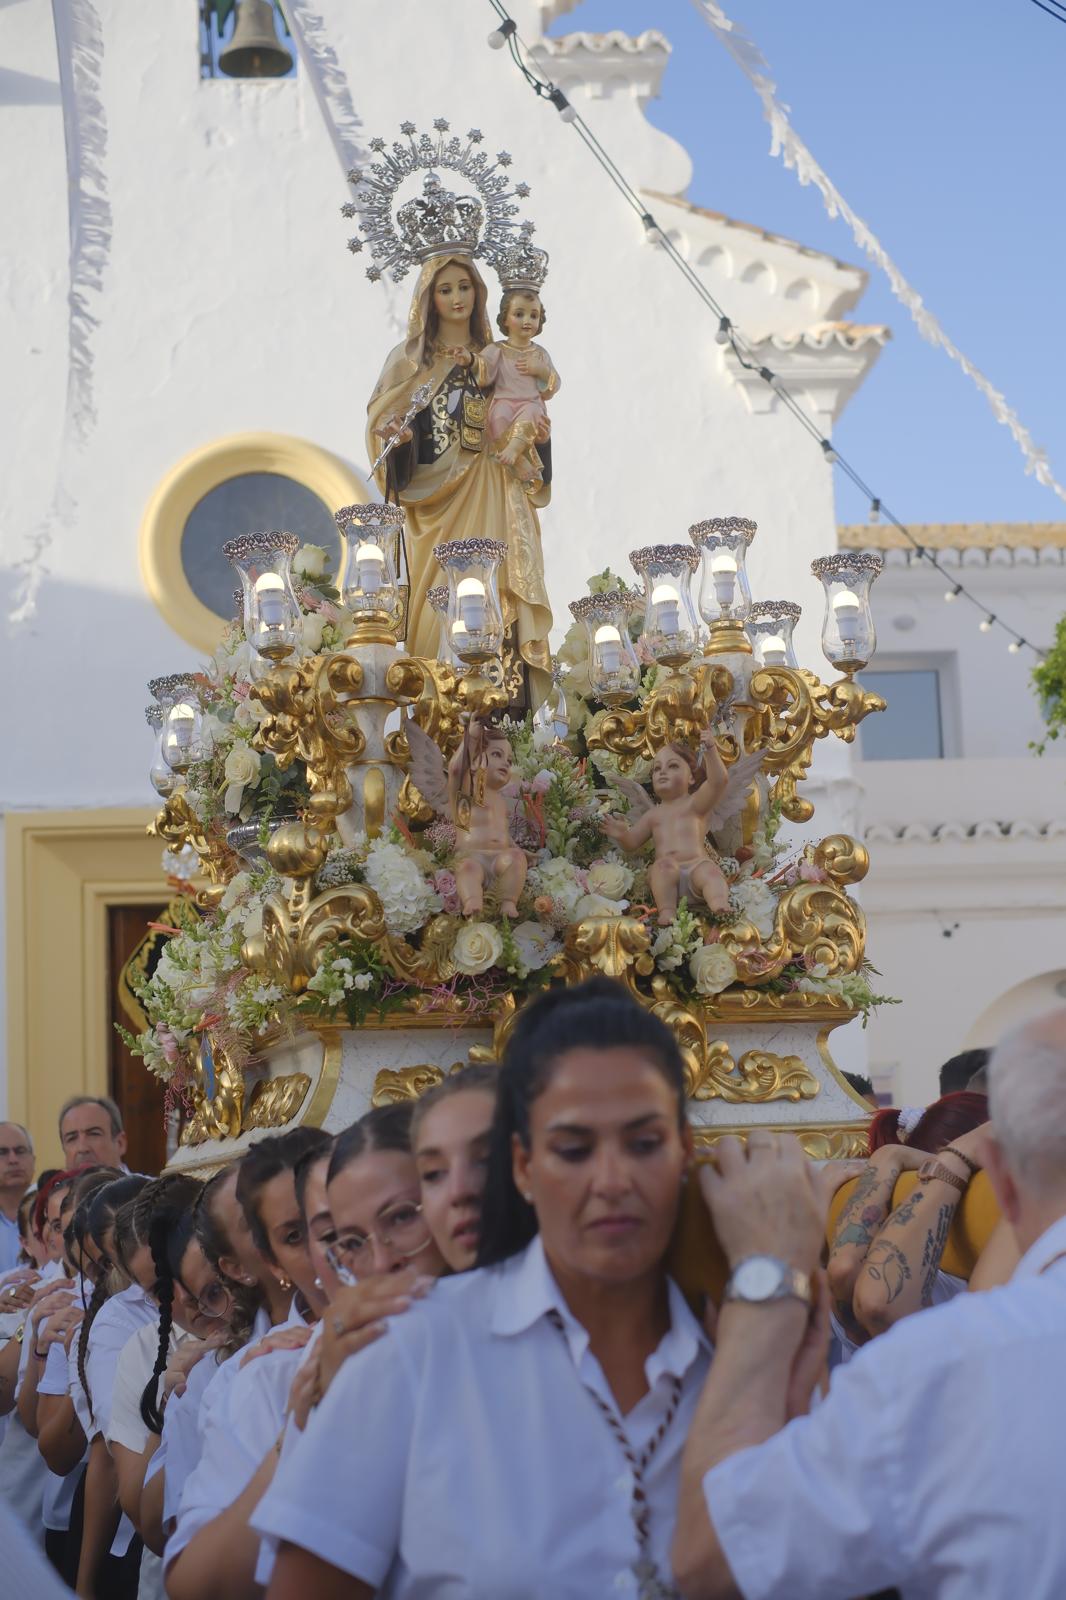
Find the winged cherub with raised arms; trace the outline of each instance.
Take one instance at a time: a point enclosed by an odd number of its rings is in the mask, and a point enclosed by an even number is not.
[[[652,802],[643,787],[631,779],[617,778],[612,781],[631,802],[633,822],[613,815],[603,818],[604,833],[627,851],[637,851],[651,839],[656,857],[648,874],[660,926],[673,921],[680,898],[702,901],[712,912],[725,912],[729,905],[729,887],[716,859],[709,852],[707,835],[711,829],[723,826],[742,808],[763,757],[759,754],[742,757],[727,770],[717,749],[713,729],[707,728],[700,735],[701,754],[698,759],[685,744],[674,742],[664,745],[655,756],[650,777],[658,804]]]
[[[411,774],[421,794],[437,811],[450,816],[457,830],[455,876],[461,911],[465,917],[482,915],[486,889],[495,891],[501,915],[515,919],[527,872],[526,853],[512,842],[509,831],[509,805],[502,792],[512,779],[513,761],[510,742],[503,730],[480,718],[471,718],[460,744],[445,772],[444,759],[438,747],[418,725],[410,721],[406,728],[411,758]]]

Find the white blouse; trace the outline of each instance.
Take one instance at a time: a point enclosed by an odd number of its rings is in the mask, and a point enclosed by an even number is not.
[[[636,1593],[637,1539],[631,1513],[633,1478],[625,1456],[589,1388],[618,1413],[584,1327],[572,1318],[537,1239],[510,1262],[438,1282],[428,1299],[389,1323],[388,1334],[344,1365],[300,1438],[287,1451],[251,1522],[261,1535],[300,1545],[394,1600],[583,1600],[610,1593]],[[681,1452],[710,1361],[709,1342],[675,1284],[669,1284],[670,1329],[645,1365],[650,1392],[622,1419],[632,1452],[641,1453],[659,1429],[670,1402],[675,1376],[681,1383],[680,1405],[644,1476],[650,1514],[650,1554],[667,1580]],[[553,1310],[564,1324],[561,1333],[548,1316]]]

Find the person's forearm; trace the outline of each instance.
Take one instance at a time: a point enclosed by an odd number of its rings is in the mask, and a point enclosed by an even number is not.
[[[85,1481],[83,1524],[76,1593],[88,1600],[97,1595],[97,1580],[101,1565],[113,1542],[120,1516],[113,1463],[102,1436],[98,1434],[92,1443]]]
[[[682,1460],[677,1525],[672,1555],[676,1575],[683,1594],[693,1600],[722,1600],[737,1593],[709,1514],[703,1487],[706,1474],[723,1460],[774,1435],[786,1424],[788,1389],[793,1363],[807,1327],[808,1307],[791,1298],[758,1306],[727,1303],[719,1315],[714,1358],[689,1431]]]
[[[146,1547],[157,1556],[162,1556],[166,1539],[166,1531],[163,1525],[163,1515],[166,1473],[165,1467],[153,1475],[142,1487],[138,1524]]]
[[[829,1287],[839,1317],[845,1322],[852,1314],[852,1302],[857,1281],[871,1244],[889,1215],[894,1189],[902,1168],[902,1162],[871,1160],[860,1175],[854,1191],[841,1212],[834,1235],[827,1264]]]
[[[59,1476],[65,1476],[76,1467],[84,1455],[86,1446],[84,1432],[69,1395],[40,1395],[38,1399],[38,1449],[49,1470]]]
[[[254,1600],[261,1592],[254,1577],[259,1549],[259,1537],[249,1525],[251,1516],[272,1481],[278,1460],[278,1448],[272,1447],[241,1495],[197,1533],[168,1569],[166,1575],[166,1587],[169,1600]]]
[[[859,1322],[872,1336],[884,1331],[903,1318],[929,1304],[944,1248],[961,1195],[953,1185],[934,1179],[916,1189],[889,1217],[872,1243],[856,1283],[852,1306]]]
[[[149,1434],[149,1443],[143,1452],[138,1453],[118,1443],[112,1444],[111,1448],[116,1467],[119,1502],[122,1510],[141,1534],[141,1498],[147,1466],[159,1443],[159,1435]]]
[[[0,1353],[0,1416],[7,1416],[15,1408],[18,1373],[22,1348],[22,1342],[17,1338],[11,1338],[4,1345]]]

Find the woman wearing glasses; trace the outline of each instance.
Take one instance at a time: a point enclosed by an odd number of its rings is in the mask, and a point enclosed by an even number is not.
[[[540,1597],[575,1600],[617,1591],[650,1600],[672,1594],[669,1557],[682,1444],[710,1362],[707,1338],[664,1268],[692,1143],[684,1118],[684,1067],[672,1033],[613,983],[597,980],[543,997],[519,1017],[502,1071],[484,1203],[483,1268],[438,1284],[425,1302],[339,1373],[256,1510],[253,1525],[282,1540],[268,1600],[357,1600],[377,1593],[398,1600]]]

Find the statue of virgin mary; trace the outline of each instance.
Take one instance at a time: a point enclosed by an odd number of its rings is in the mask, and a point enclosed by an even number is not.
[[[500,574],[500,593],[509,640],[527,671],[530,707],[540,704],[552,684],[548,637],[553,620],[545,588],[538,509],[550,498],[550,449],[546,439],[537,443],[544,471],[538,481],[526,485],[484,446],[489,393],[476,382],[477,354],[492,342],[487,313],[487,287],[468,253],[442,251],[422,261],[411,302],[406,341],[390,352],[368,405],[368,451],[372,462],[391,438],[399,440],[375,475],[384,498],[398,500],[406,512],[406,552],[410,585],[407,649],[411,655],[433,658],[437,655],[439,622],[426,597],[428,590],[444,580],[432,550],[442,541],[485,536],[505,542],[508,552]],[[415,389],[428,383],[432,397],[407,428],[401,426]]]

